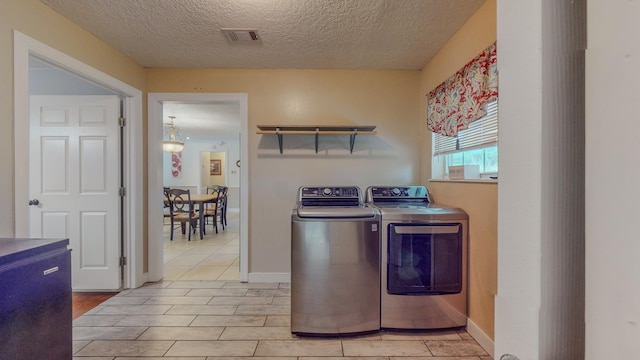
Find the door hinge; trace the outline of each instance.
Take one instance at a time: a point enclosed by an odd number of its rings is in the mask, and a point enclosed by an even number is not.
[[[125,127],[126,125],[126,118],[122,117],[120,117],[119,120],[119,126],[121,127]]]
[[[126,196],[126,189],[125,187],[121,187],[120,189],[119,187],[119,196],[123,197]]]
[[[124,257],[120,257],[119,262],[119,266],[121,267],[125,267],[123,266],[127,265],[127,261],[126,257],[122,256]]]

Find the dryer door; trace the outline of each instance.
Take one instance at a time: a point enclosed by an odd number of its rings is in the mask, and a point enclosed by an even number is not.
[[[462,224],[424,224],[391,223],[388,229],[387,293],[398,295],[423,295],[454,294],[462,292],[463,255],[462,238]]]

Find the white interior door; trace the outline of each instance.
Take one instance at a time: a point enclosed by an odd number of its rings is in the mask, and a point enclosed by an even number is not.
[[[76,290],[103,290],[120,288],[120,270],[119,265],[120,249],[119,228],[120,224],[119,203],[119,112],[120,102],[117,96],[30,96],[30,134],[29,173],[30,203],[37,199],[39,204],[30,206],[30,237],[69,238],[72,251],[72,287]]]

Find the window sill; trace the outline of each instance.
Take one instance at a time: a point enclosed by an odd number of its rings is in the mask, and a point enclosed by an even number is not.
[[[458,183],[473,183],[492,184],[496,184],[498,183],[498,179],[456,179],[455,180],[451,179],[428,179],[429,182],[437,182]]]

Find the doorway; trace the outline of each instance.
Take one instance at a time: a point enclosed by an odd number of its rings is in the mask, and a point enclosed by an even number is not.
[[[139,141],[142,137],[142,123],[140,114],[142,109],[142,92],[122,82],[17,31],[14,31],[14,139],[15,185],[14,202],[15,224],[14,233],[15,237],[30,237],[30,212],[28,203],[31,196],[29,186],[30,171],[28,167],[21,165],[29,163],[29,149],[30,145],[29,122],[23,119],[29,119],[30,108],[29,58],[35,57],[52,65],[86,84],[87,82],[111,94],[115,94],[122,98],[122,116],[129,118],[129,126],[123,130],[122,144],[124,149],[122,153],[123,168],[122,173],[122,182],[128,193],[123,199],[121,211],[124,216],[121,226],[122,256],[128,258],[127,263],[122,269],[122,280],[121,287],[126,288],[141,286],[145,277],[142,270],[143,256],[142,252],[143,242],[131,239],[142,239],[143,211],[134,205],[142,202],[142,172],[139,164],[142,160],[142,148]]]
[[[246,163],[248,138],[247,134],[248,120],[248,103],[246,94],[221,94],[217,93],[203,94],[181,93],[149,93],[148,153],[149,169],[149,248],[150,252],[149,265],[150,278],[160,281],[165,275],[162,207],[158,196],[153,194],[161,194],[162,188],[167,185],[181,185],[202,193],[206,191],[202,184],[201,173],[197,168],[201,165],[202,152],[224,151],[230,159],[225,167],[230,172],[226,176],[230,185],[233,181],[229,178],[237,177],[236,194],[236,209],[239,213],[238,223],[239,239],[239,259],[240,281],[248,281],[248,216],[248,203],[246,194],[248,193],[248,174],[247,170],[240,171],[239,164]],[[230,146],[233,141],[216,138],[213,134],[201,139],[185,139],[185,148],[181,153],[182,165],[186,159],[197,162],[196,169],[183,175],[193,179],[181,181],[177,179],[166,182],[165,175],[171,174],[165,167],[173,166],[161,149],[162,125],[169,115],[174,116],[169,109],[174,109],[178,105],[185,107],[192,105],[196,107],[204,105],[232,104],[236,108],[240,131],[235,133],[237,150],[233,150]],[[190,126],[184,123],[194,119],[183,119],[182,125],[180,116],[176,116],[175,121],[177,126]],[[203,133],[204,129],[198,132]],[[207,231],[212,231],[210,227]]]

